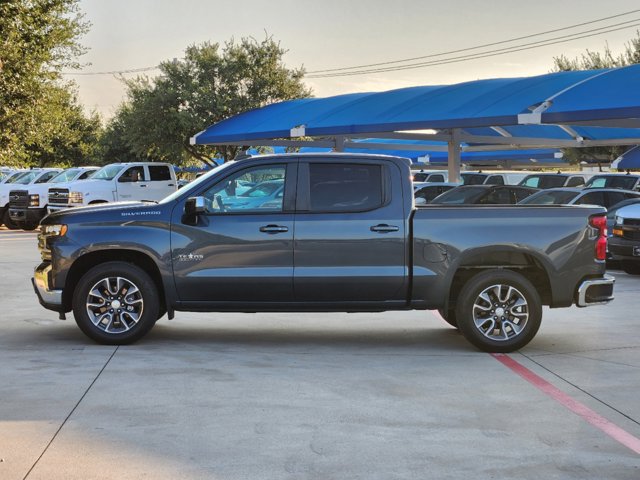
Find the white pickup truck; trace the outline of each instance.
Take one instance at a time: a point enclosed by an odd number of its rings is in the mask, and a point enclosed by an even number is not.
[[[10,229],[17,229],[18,227],[11,219],[9,213],[10,192],[14,190],[23,189],[28,189],[31,185],[44,184],[57,175],[63,169],[57,168],[46,168],[42,169],[34,169],[27,171],[23,174],[16,177],[12,177],[0,185],[0,222]]]
[[[69,183],[65,185],[49,188],[49,195],[48,208],[49,212],[74,207],[122,201],[157,201],[162,199],[177,190],[177,181],[173,166],[167,163],[145,162],[137,162],[133,163],[116,163],[105,166],[99,170],[88,180]]]
[[[32,230],[36,228],[40,221],[48,212],[47,208],[48,198],[48,191],[51,187],[89,178],[91,174],[98,170],[98,167],[76,167],[63,170],[45,183],[36,183],[26,186],[16,185],[15,189],[11,190],[9,196],[9,218],[17,227],[26,230]]]

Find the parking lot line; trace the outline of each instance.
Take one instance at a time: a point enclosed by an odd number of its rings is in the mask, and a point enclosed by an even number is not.
[[[563,392],[506,354],[491,354],[494,358],[562,405],[576,414],[595,427],[599,429],[615,440],[624,445],[636,453],[640,455],[640,439],[631,434],[603,417],[582,403]]]

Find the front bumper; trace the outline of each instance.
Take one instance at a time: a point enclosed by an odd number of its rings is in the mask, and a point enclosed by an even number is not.
[[[608,238],[608,248],[611,255],[612,259],[617,260],[627,259],[640,261],[640,241],[623,238],[616,236]]]
[[[50,289],[50,273],[52,269],[51,264],[47,262],[43,262],[35,269],[32,281],[33,287],[41,305],[47,309],[58,312],[65,312],[62,299],[63,290]]]
[[[9,216],[11,220],[18,224],[33,223],[37,224],[41,221],[43,217],[47,215],[47,208],[9,208]]]
[[[576,305],[579,307],[584,307],[604,304],[608,303],[614,299],[613,292],[613,288],[615,281],[615,277],[608,275],[603,275],[602,277],[589,279],[582,282],[578,288],[576,294]]]

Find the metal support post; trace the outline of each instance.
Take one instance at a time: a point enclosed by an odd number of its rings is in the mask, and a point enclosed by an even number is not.
[[[460,174],[461,168],[461,154],[460,133],[460,129],[452,129],[450,138],[448,142],[448,182],[460,182],[461,180]]]

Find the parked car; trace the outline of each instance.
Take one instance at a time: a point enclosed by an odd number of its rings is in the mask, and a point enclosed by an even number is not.
[[[555,173],[539,173],[528,175],[519,183],[519,185],[532,187],[542,189],[565,187],[581,187],[585,185],[586,181],[586,175],[577,173],[566,173],[559,172]]]
[[[538,189],[511,185],[464,185],[448,191],[442,194],[431,201],[431,204],[491,204],[498,205],[515,204],[535,193],[539,191]]]
[[[48,211],[53,211],[80,206],[121,201],[137,201],[141,200],[158,201],[177,190],[177,182],[174,169],[170,164],[150,162],[134,162],[132,163],[116,163],[105,166],[93,174],[90,179],[50,188],[49,193]]]
[[[446,182],[448,179],[448,170],[421,170],[413,173],[412,178],[415,183],[422,182]]]
[[[10,193],[13,190],[27,188],[32,185],[42,184],[47,182],[62,170],[58,168],[47,168],[43,169],[34,169],[27,171],[23,174],[16,177],[13,181],[0,184],[0,219],[8,229],[17,229],[18,227],[10,217],[9,211]]]
[[[517,185],[531,172],[519,172],[503,171],[485,172],[479,171],[475,172],[471,171],[466,171],[461,173],[461,177],[463,185]]]
[[[458,183],[447,182],[427,183],[414,184],[414,195],[417,205],[430,203],[434,199],[443,193],[460,186]]]
[[[640,190],[640,175],[626,173],[610,173],[606,174],[600,174],[594,176],[587,181],[585,188],[610,188],[628,190]]]
[[[608,248],[611,255],[612,260],[620,262],[623,270],[629,274],[640,275],[640,204],[636,204],[622,207],[617,211]]]
[[[614,279],[605,275],[606,225],[603,207],[537,209],[517,206],[464,206],[436,205],[415,209],[408,159],[368,155],[326,153],[264,156],[226,163],[158,203],[135,202],[55,212],[44,218],[38,243],[43,261],[35,270],[33,284],[42,305],[63,315],[72,310],[78,327],[93,340],[106,344],[127,344],[142,338],[166,312],[172,319],[175,311],[374,311],[440,308],[445,319],[481,350],[506,353],[523,347],[534,337],[540,325],[543,305],[554,307],[587,306],[612,300]],[[272,178],[278,174],[285,180],[283,204],[267,211],[260,207],[234,209],[212,202],[238,178]]]
[[[640,197],[640,192],[627,191],[616,189],[587,189],[567,188],[555,188],[543,190],[520,202],[521,204],[538,205],[598,205],[607,208],[624,200]]]
[[[16,226],[24,230],[32,230],[36,228],[40,221],[48,212],[48,194],[49,188],[56,184],[68,183],[74,181],[88,179],[99,167],[74,167],[62,171],[46,182],[42,183],[35,183],[21,189],[16,188],[10,191],[9,216]]]

